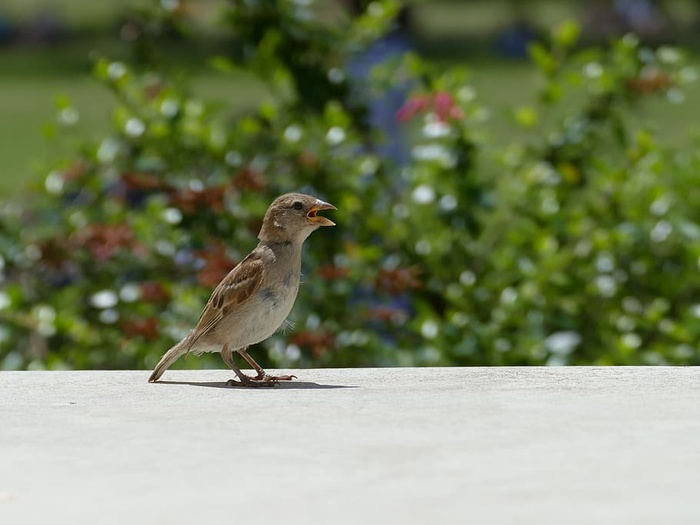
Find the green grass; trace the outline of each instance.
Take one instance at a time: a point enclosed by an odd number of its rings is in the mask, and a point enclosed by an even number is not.
[[[528,0],[524,1],[472,0],[432,0],[417,2],[415,10],[417,24],[428,33],[470,34],[489,33],[499,28],[512,17],[514,9],[518,9],[527,16],[545,27],[558,22],[565,18],[579,15],[585,11],[588,3],[580,0]],[[3,14],[13,19],[23,21],[39,10],[48,8],[56,14],[64,24],[76,30],[92,30],[98,27],[111,27],[132,8],[153,5],[153,0],[122,0],[118,1],[98,0],[87,2],[83,0],[62,0],[51,2],[44,0],[3,0]],[[697,11],[697,3],[692,0],[665,0],[664,6],[677,25],[692,24]],[[198,0],[189,2],[189,12],[199,20],[212,20],[225,2],[218,0]]]
[[[568,18],[583,20],[592,3],[579,0],[513,0],[509,1],[487,0],[431,0],[418,3],[415,8],[416,20],[421,30],[428,34],[469,35],[490,35],[502,28],[517,15],[534,22],[540,27],[551,27]],[[692,0],[667,0],[663,2],[666,12],[676,26],[685,30],[691,29],[698,13],[697,3]]]
[[[113,34],[117,21],[130,5],[146,5],[146,0],[125,0],[121,2],[70,0],[60,0],[60,18],[72,29],[93,34],[94,38],[77,38],[52,49],[20,48],[0,50],[0,117],[4,125],[0,126],[0,197],[15,195],[23,186],[44,176],[56,154],[55,147],[43,137],[42,128],[55,118],[55,98],[60,95],[72,100],[81,115],[75,131],[91,137],[99,137],[108,132],[114,100],[107,89],[89,77],[92,49],[100,49],[100,54],[114,58],[124,56],[124,47],[104,30],[108,27]],[[536,81],[533,67],[529,64],[479,58],[467,64],[471,69],[473,81],[483,102],[493,112],[489,130],[495,141],[507,141],[518,131],[510,124],[513,108],[535,102]],[[452,38],[467,35],[481,36],[482,45],[488,47],[490,36],[512,18],[512,6],[521,2],[473,1],[441,1],[423,2],[416,7],[415,17],[421,39],[427,36]],[[193,85],[194,92],[208,99],[222,100],[240,106],[250,105],[265,92],[249,77],[214,75],[196,62],[207,53],[205,48],[189,53],[171,44],[166,57],[170,63],[185,58],[186,66],[197,72]],[[652,101],[642,111],[642,116],[661,132],[668,141],[679,141],[700,111],[700,84],[688,91],[686,104],[675,105]],[[531,0],[523,3],[527,12],[543,27],[580,13],[584,3],[572,1]],[[4,0],[2,12],[19,20],[25,19],[38,8],[47,5],[44,0]],[[690,21],[698,10],[690,0],[672,0],[668,3],[675,17]],[[198,0],[194,14],[200,20],[209,23],[220,2],[213,0]],[[478,54],[473,49],[442,49],[442,53],[454,61]]]
[[[490,131],[496,135],[495,140],[508,140],[514,137],[514,128],[509,123],[513,122],[513,113],[519,106],[536,104],[539,80],[534,66],[526,62],[511,63],[507,62],[484,62],[473,65],[472,69],[473,75],[472,79],[482,101],[495,112],[489,127]],[[639,123],[659,133],[662,143],[678,145],[685,145],[689,130],[697,131],[699,122],[695,115],[700,114],[700,81],[683,89],[685,97],[683,103],[672,103],[660,96],[653,96],[642,102],[633,118]],[[696,60],[693,64],[696,70],[700,70],[700,63]]]
[[[55,142],[46,138],[44,130],[48,124],[56,123],[56,97],[67,97],[79,112],[80,118],[72,129],[78,135],[94,138],[107,134],[110,130],[112,110],[115,106],[115,99],[107,88],[87,75],[58,76],[50,75],[45,77],[37,76],[4,79],[0,84],[0,114],[6,125],[0,128],[0,196],[13,196],[29,183],[41,179],[50,167],[50,161],[58,155]],[[195,77],[192,83],[192,91],[208,101],[222,101],[234,109],[249,106],[259,100],[264,92],[255,80],[241,75],[231,76],[208,74]]]
[[[117,2],[112,2],[105,0],[98,0],[90,2],[85,2],[81,0],[61,0],[53,4],[44,0],[3,0],[3,14],[11,19],[22,21],[30,19],[33,14],[42,11],[49,11],[58,16],[63,23],[75,28],[83,26],[90,26],[107,24],[125,12],[128,7],[142,3],[135,0],[124,0]]]
[[[0,114],[5,125],[0,127],[0,196],[12,196],[29,182],[38,180],[45,175],[50,166],[50,159],[57,155],[52,143],[44,138],[42,130],[47,123],[55,120],[55,100],[58,95],[68,97],[79,111],[80,118],[75,130],[84,136],[99,137],[109,132],[111,111],[115,103],[110,91],[87,75],[69,75],[59,76],[52,74],[47,76],[35,75],[3,79],[0,83]],[[472,66],[472,80],[486,106],[492,109],[492,117],[487,129],[497,143],[511,139],[518,130],[510,124],[513,109],[524,104],[531,104],[535,101],[536,77],[532,66],[525,63],[497,62],[482,62]],[[671,104],[658,100],[652,100],[642,108],[640,117],[657,129],[665,141],[677,143],[686,135],[686,130],[697,122],[696,116],[700,111],[700,84],[688,90],[685,104]],[[261,87],[249,77],[203,73],[194,77],[192,91],[207,100],[223,101],[234,107],[246,107],[261,98]]]
[[[44,137],[43,127],[54,119],[55,111],[54,101],[57,95],[66,95],[76,101],[81,114],[79,125],[86,133],[95,134],[107,129],[110,98],[109,93],[87,76],[50,78],[36,79],[4,79],[0,85],[0,112],[6,125],[0,127],[0,194],[9,195],[23,186],[28,180],[38,177],[48,158],[52,156],[51,145]]]

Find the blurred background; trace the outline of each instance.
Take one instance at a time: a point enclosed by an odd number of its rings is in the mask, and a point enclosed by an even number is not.
[[[148,368],[193,325],[213,286],[253,247],[262,215],[272,198],[287,191],[308,191],[337,205],[336,228],[315,235],[307,244],[304,265],[305,282],[291,318],[296,328],[261,344],[254,357],[264,366],[627,365],[700,364],[700,58],[700,2],[688,0],[532,1],[262,0],[143,0],[139,1],[3,0],[0,13],[0,369]],[[179,361],[178,367],[220,366],[212,356]]]
[[[40,177],[42,164],[51,152],[41,130],[54,118],[56,97],[69,97],[80,112],[80,126],[91,133],[106,131],[111,117],[111,94],[90,77],[95,52],[117,59],[125,57],[134,11],[150,3],[144,0],[115,2],[100,0],[87,4],[78,0],[4,0],[0,9],[0,113],[7,124],[0,129],[0,195],[11,195],[27,182],[28,177]],[[546,1],[530,0],[446,0],[422,2],[409,8],[404,27],[415,49],[431,61],[466,64],[474,74],[473,79],[487,105],[500,109],[512,108],[528,100],[536,90],[536,81],[527,60],[527,45],[563,20],[572,19],[581,23],[583,43],[601,44],[632,31],[651,44],[674,43],[694,51],[700,44],[700,2],[691,0]],[[235,79],[235,92],[230,78],[216,74],[205,59],[212,54],[226,50],[229,36],[221,24],[222,1],[197,0],[185,3],[189,18],[205,30],[197,35],[197,46],[175,42],[171,57],[192,74],[197,89],[206,97],[251,106],[260,102],[259,85],[247,74]],[[700,87],[694,87],[687,92],[689,103],[681,107],[666,107],[654,115],[667,133],[675,137],[684,122],[695,120],[694,108],[700,108]],[[347,9],[348,3],[327,1],[323,7],[324,15],[332,17],[334,9]]]

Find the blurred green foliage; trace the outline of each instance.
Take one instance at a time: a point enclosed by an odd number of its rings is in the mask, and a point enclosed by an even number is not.
[[[541,364],[698,364],[700,327],[700,149],[683,151],[663,145],[634,115],[649,97],[681,98],[683,85],[697,76],[678,48],[646,49],[631,34],[603,49],[572,50],[580,31],[570,21],[552,30],[550,41],[533,46],[530,53],[543,82],[539,100],[513,110],[513,125],[528,130],[527,139],[496,147],[483,131],[488,114],[464,69],[430,66],[411,54],[385,64],[363,80],[362,93],[372,97],[401,80],[412,92],[396,115],[414,138],[411,163],[403,167],[380,155],[383,136],[369,124],[367,103],[344,68],[350,58],[388,31],[401,5],[391,0],[370,2],[360,17],[328,20],[305,1],[226,1],[225,29],[231,32],[232,54],[212,57],[212,65],[223,72],[244,69],[264,81],[271,95],[254,111],[242,113],[205,103],[158,59],[161,38],[197,38],[177,2],[158,2],[140,14],[132,63],[99,59],[94,74],[117,99],[110,136],[75,139],[70,131],[75,115],[70,100],[60,100],[57,140],[66,142],[66,158],[47,175],[44,189],[21,202],[4,202],[0,214],[0,363],[2,368],[139,368],[152,366],[167,348],[193,326],[212,288],[253,246],[262,215],[272,198],[287,191],[309,191],[337,205],[336,228],[315,234],[307,243],[304,264],[305,281],[292,316],[296,328],[263,343],[265,366],[518,365]],[[180,366],[207,366],[211,358],[185,360]]]

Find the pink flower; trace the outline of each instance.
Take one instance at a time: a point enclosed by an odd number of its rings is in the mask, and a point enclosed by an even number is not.
[[[459,120],[465,117],[461,108],[456,105],[454,99],[450,93],[442,91],[435,94],[435,101],[434,106],[437,117],[440,122],[445,122],[451,120]]]
[[[417,96],[410,97],[399,109],[396,113],[396,118],[401,122],[405,122],[409,120],[418,113],[428,108],[431,103],[429,96],[425,95],[415,95]]]
[[[435,111],[440,119],[443,120],[447,116],[454,105],[453,97],[447,92],[442,91],[434,94],[434,105]]]
[[[431,110],[436,114],[437,118],[440,122],[445,122],[451,120],[459,120],[465,117],[461,108],[456,105],[454,99],[450,93],[445,91],[440,91],[434,94],[418,95],[409,98],[396,113],[396,118],[401,122],[406,122],[422,111]]]
[[[453,120],[460,120],[464,118],[464,113],[462,109],[457,106],[453,106],[450,110],[449,115]]]

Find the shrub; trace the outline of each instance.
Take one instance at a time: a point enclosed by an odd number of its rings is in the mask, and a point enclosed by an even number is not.
[[[230,2],[225,24],[239,51],[212,61],[220,70],[249,70],[265,83],[271,95],[258,108],[241,114],[207,104],[157,63],[158,38],[187,24],[187,13],[167,11],[161,3],[145,14],[136,44],[139,59],[131,63],[98,59],[94,75],[115,93],[114,130],[107,138],[81,140],[46,177],[45,188],[22,204],[4,203],[0,225],[4,290],[0,296],[0,361],[4,368],[136,368],[152,366],[164,351],[193,325],[212,288],[252,246],[267,204],[279,193],[300,190],[316,194],[337,205],[335,231],[315,235],[306,248],[304,271],[307,277],[292,315],[297,327],[264,343],[263,366],[476,365],[507,364],[698,364],[700,229],[698,225],[700,155],[662,145],[634,114],[653,95],[676,96],[693,74],[676,48],[646,49],[631,35],[602,50],[572,51],[578,29],[571,23],[555,29],[550,42],[532,47],[532,57],[544,81],[539,102],[514,111],[514,123],[528,132],[504,146],[488,140],[482,119],[487,113],[463,69],[431,66],[410,53],[373,71],[369,89],[359,90],[344,68],[351,54],[387,32],[399,6],[395,1],[375,2],[357,19],[330,24],[299,3],[269,2]],[[411,162],[405,166],[382,155],[381,130],[373,129],[365,98],[379,93],[400,76],[411,93],[396,116],[416,138]],[[206,366],[211,360],[186,360],[183,366]]]

